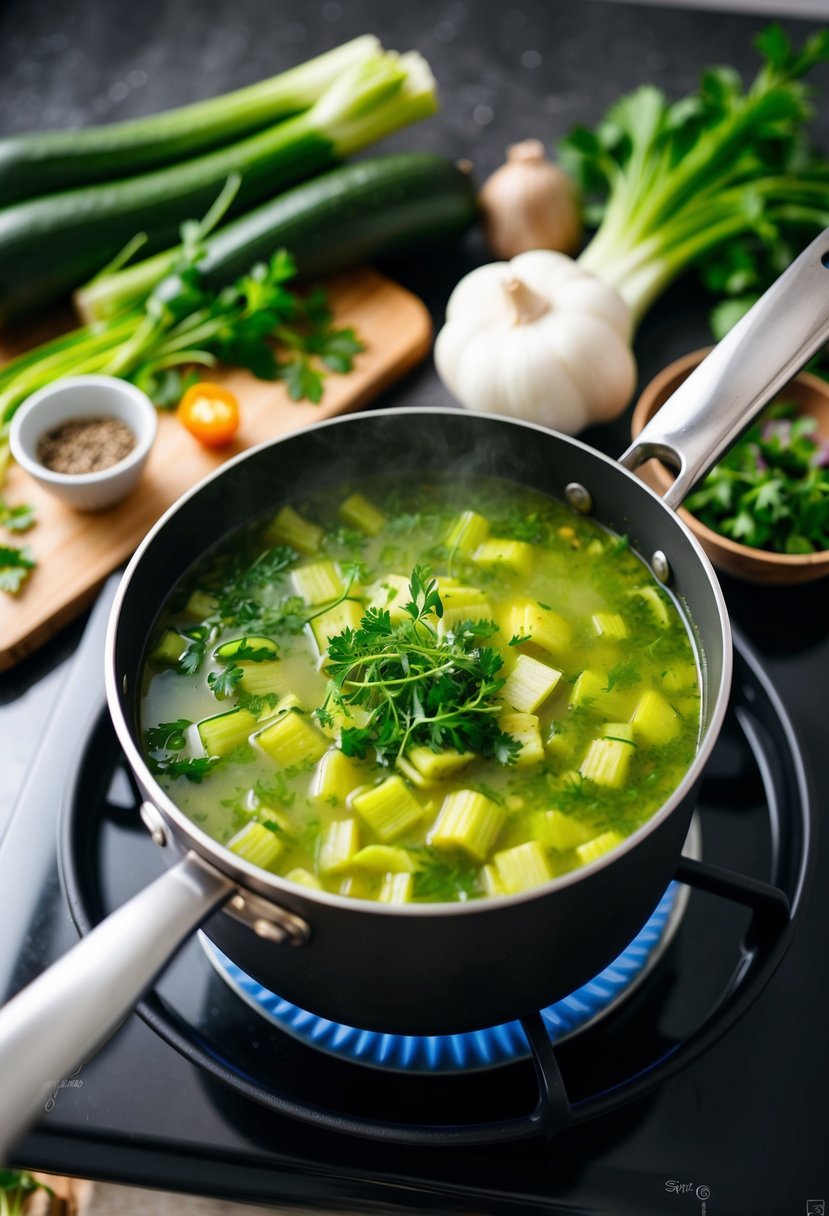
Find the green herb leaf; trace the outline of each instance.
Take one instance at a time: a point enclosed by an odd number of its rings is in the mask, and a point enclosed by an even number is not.
[[[18,592],[32,569],[37,565],[32,550],[27,546],[18,547],[0,545],[0,590],[13,594]]]
[[[9,506],[0,498],[0,522],[8,531],[18,533],[26,531],[36,523],[36,512],[33,506],[26,504]]]

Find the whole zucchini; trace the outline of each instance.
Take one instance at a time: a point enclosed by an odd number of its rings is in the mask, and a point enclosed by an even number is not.
[[[404,254],[459,237],[471,225],[476,213],[475,189],[470,175],[442,156],[429,153],[403,153],[368,159],[339,167],[288,191],[219,229],[205,240],[203,257],[198,264],[205,283],[212,288],[224,286],[249,270],[257,262],[267,260],[278,248],[286,248],[295,257],[300,277],[317,276],[374,258]],[[75,303],[85,320],[104,320],[142,301],[163,277],[176,258],[176,251],[170,251],[91,283],[75,295]],[[163,288],[166,296],[176,295],[178,280],[173,275]]]
[[[142,173],[227,145],[312,105],[327,86],[350,66],[377,54],[380,42],[372,35],[364,35],[276,76],[231,93],[142,118],[77,130],[36,132],[0,139],[0,206],[75,188],[92,182],[107,181]]]

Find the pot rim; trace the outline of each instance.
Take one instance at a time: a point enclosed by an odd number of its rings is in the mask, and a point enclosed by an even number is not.
[[[731,626],[724,597],[712,565],[694,534],[654,490],[619,462],[578,439],[525,420],[490,413],[478,416],[541,434],[577,447],[602,466],[630,479],[635,493],[648,495],[667,513],[691,546],[716,602],[723,657],[722,675],[696,755],[679,785],[655,813],[622,843],[594,861],[529,890],[506,896],[485,896],[467,901],[392,905],[301,887],[248,862],[215,841],[182,811],[151,774],[123,711],[122,698],[131,700],[137,694],[120,685],[115,658],[122,606],[147,549],[186,502],[198,495],[205,486],[263,450],[277,446],[311,430],[358,424],[368,418],[411,416],[459,417],[459,410],[444,406],[407,406],[339,416],[305,426],[251,447],[217,467],[175,501],[152,527],[134,553],[120,581],[110,613],[105,646],[105,681],[108,706],[118,740],[134,775],[171,830],[176,841],[195,852],[239,886],[270,899],[275,905],[296,903],[325,905],[348,913],[400,917],[484,915],[533,900],[592,877],[637,846],[654,831],[682,804],[697,782],[719,735],[729,699],[733,664]],[[686,622],[694,623],[682,609]],[[707,686],[703,674],[703,693]]]

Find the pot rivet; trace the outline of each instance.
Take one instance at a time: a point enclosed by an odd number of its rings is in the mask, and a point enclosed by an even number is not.
[[[593,508],[593,501],[590,492],[580,483],[572,482],[567,484],[564,492],[566,500],[569,506],[578,512],[584,514],[589,514]]]
[[[264,918],[257,918],[252,922],[252,927],[257,936],[266,940],[276,943],[282,943],[286,941],[288,934],[284,928]]]
[[[653,555],[651,561],[651,565],[654,575],[661,583],[668,584],[671,579],[671,570],[669,562],[664,552],[660,550],[656,550]]]
[[[158,809],[151,802],[143,802],[140,807],[139,812],[141,820],[149,832],[154,843],[160,847],[166,847],[168,841],[165,823]]]

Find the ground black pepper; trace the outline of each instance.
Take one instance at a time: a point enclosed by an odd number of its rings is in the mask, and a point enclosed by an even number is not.
[[[136,445],[136,436],[122,420],[111,417],[69,419],[40,438],[37,448],[37,458],[48,470],[68,474],[81,474],[101,471],[111,467],[126,457]]]

